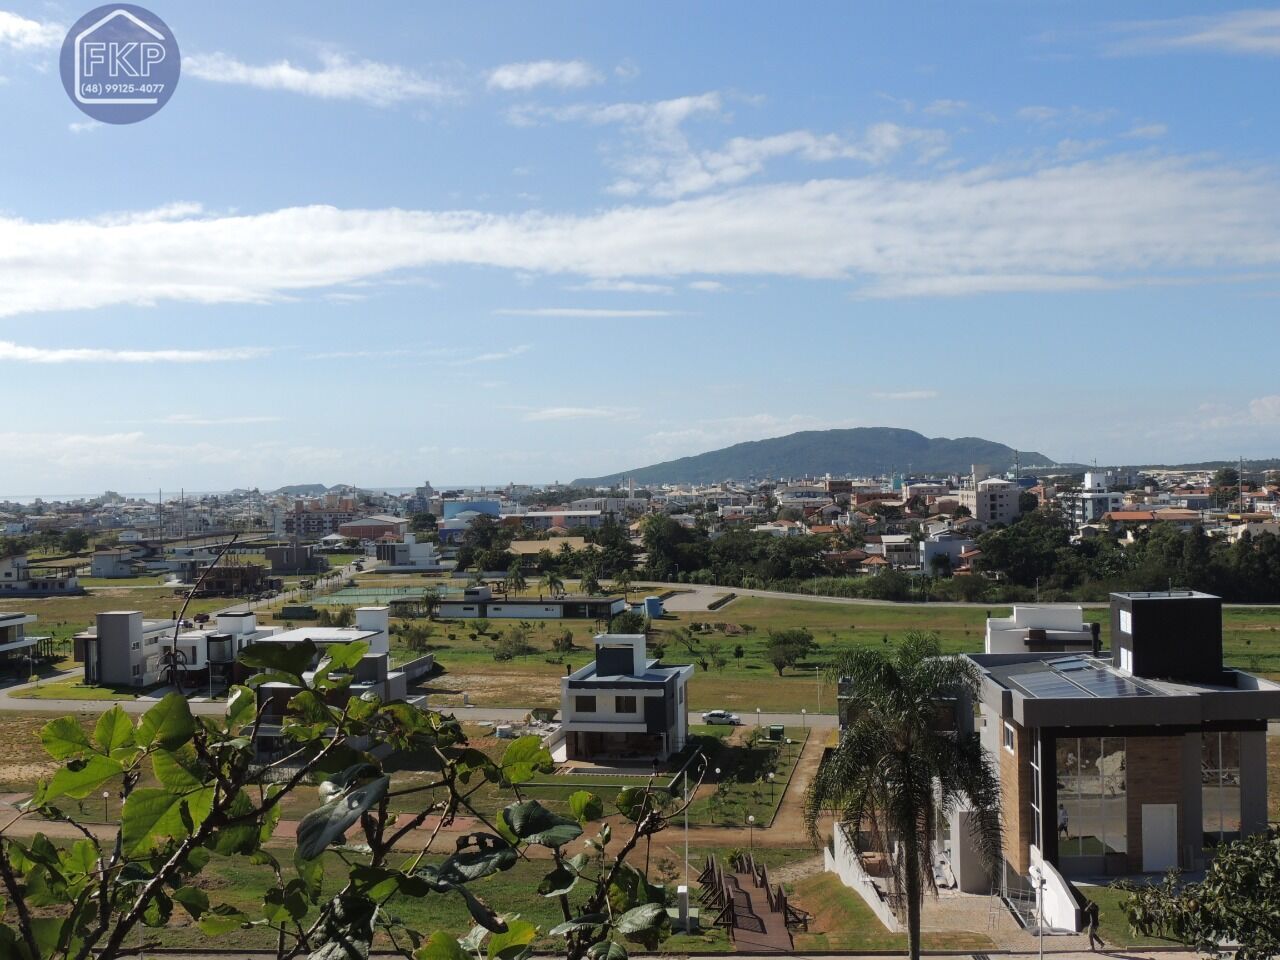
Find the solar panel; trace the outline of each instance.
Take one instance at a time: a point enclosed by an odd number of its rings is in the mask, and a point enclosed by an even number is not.
[[[1149,696],[1150,692],[1138,686],[1129,680],[1095,668],[1072,673],[1072,680],[1084,688],[1093,696],[1103,698]]]
[[[1056,672],[1047,671],[1022,674],[1009,678],[1035,697],[1048,699],[1088,697],[1089,693]]]

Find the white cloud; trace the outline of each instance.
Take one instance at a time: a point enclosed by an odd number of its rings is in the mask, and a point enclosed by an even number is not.
[[[782,436],[799,431],[855,425],[846,421],[829,421],[807,414],[780,415],[762,413],[705,419],[683,424],[679,428],[655,431],[645,437],[645,450],[649,459],[664,459],[719,448],[740,442]]]
[[[674,311],[654,309],[571,308],[518,308],[498,309],[493,311],[496,315],[530,317],[591,318],[631,318],[662,317],[675,315]]]
[[[634,411],[625,408],[609,407],[592,407],[558,406],[531,410],[525,413],[522,419],[529,422],[539,422],[590,419],[607,419],[634,416]]]
[[[8,11],[0,10],[0,47],[7,47],[20,51],[50,50],[59,48],[65,38],[66,28],[53,23],[33,20]]]
[[[688,283],[688,287],[693,290],[701,292],[711,292],[715,293],[728,291],[728,287],[724,284],[718,281],[710,280],[699,280]]]
[[[1248,405],[1250,417],[1259,424],[1280,424],[1280,395],[1268,395],[1251,400]]]
[[[172,363],[204,363],[252,359],[266,355],[270,350],[262,348],[129,350],[94,348],[45,348],[20,345],[9,341],[0,341],[0,362],[18,362],[40,364],[91,363],[125,364]]]
[[[73,121],[68,124],[69,131],[76,134],[90,132],[106,125],[101,122],[91,119],[86,119],[79,121]]]
[[[118,304],[267,302],[311,290],[328,290],[409,270],[455,265],[493,266],[520,275],[555,275],[612,280],[685,279],[781,276],[849,282],[864,296],[923,296],[1004,291],[1096,289],[1145,282],[1191,282],[1280,267],[1280,178],[1274,170],[1142,153],[1015,171],[992,167],[915,178],[883,173],[858,177],[745,187],[672,203],[617,207],[586,215],[297,207],[253,214],[152,216],[148,211],[107,219],[31,221],[0,216],[0,315],[93,308]],[[592,316],[543,307],[531,316]]]
[[[673,291],[670,285],[623,280],[601,279],[594,279],[584,283],[571,286],[567,288],[574,291],[658,294],[668,294]]]
[[[938,392],[934,390],[907,390],[903,391],[875,392],[871,394],[874,399],[896,401],[910,401],[934,399],[938,396]]]
[[[1147,124],[1136,124],[1122,135],[1127,138],[1134,139],[1159,139],[1165,136],[1168,131],[1167,125],[1160,123],[1151,123]]]
[[[931,102],[922,108],[923,113],[939,116],[949,116],[964,112],[969,106],[967,101],[955,99],[938,99]]]
[[[284,418],[279,416],[259,415],[250,415],[215,417],[175,413],[167,416],[155,422],[168,425],[189,426],[205,426],[242,425],[281,422]]]
[[[623,147],[609,154],[620,175],[607,189],[619,197],[646,193],[665,198],[676,198],[742,182],[763,172],[769,161],[785,157],[797,157],[808,162],[851,160],[873,165],[884,164],[912,146],[921,160],[932,160],[947,150],[948,138],[943,131],[882,123],[874,124],[857,138],[799,130],[761,137],[734,137],[715,149],[695,149],[682,126],[693,118],[725,119],[723,98],[715,91],[661,101],[606,104],[579,104],[562,107],[524,105],[507,112],[510,122],[527,127],[544,121],[583,122],[592,125],[618,125],[625,133]]]
[[[490,88],[508,91],[525,91],[540,87],[552,87],[562,89],[580,88],[604,82],[602,74],[589,64],[580,60],[563,61],[549,60],[533,61],[507,64],[500,66],[489,73],[487,83]]]
[[[339,53],[327,51],[320,54],[320,69],[309,69],[284,60],[264,65],[249,65],[223,53],[183,56],[183,73],[213,82],[249,86],[267,90],[283,91],[325,99],[356,100],[382,107],[405,101],[443,99],[453,94],[449,85],[400,66],[367,60],[352,60]]]
[[[466,366],[479,363],[489,363],[513,358],[529,351],[532,347],[526,343],[501,350],[484,353],[451,361],[452,366]]]
[[[1217,14],[1119,24],[1116,28],[1123,38],[1106,46],[1108,52],[1119,54],[1187,50],[1213,50],[1227,53],[1280,56],[1280,9],[1249,9],[1222,12]]]

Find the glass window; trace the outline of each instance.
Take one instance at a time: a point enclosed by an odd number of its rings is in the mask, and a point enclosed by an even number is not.
[[[636,712],[636,696],[617,696],[615,699],[615,712],[621,714],[632,714]]]
[[[1015,745],[1016,735],[1014,727],[1009,723],[1005,721],[1003,729],[1003,747],[1011,753],[1015,752]]]
[[[1032,797],[1031,802],[1032,822],[1033,828],[1032,841],[1039,850],[1043,851],[1042,818],[1043,804],[1042,800],[1041,761],[1041,742],[1038,736],[1033,739],[1031,754]]]
[[[575,711],[581,713],[592,713],[596,712],[596,696],[577,696],[575,699]]]
[[[1205,847],[1212,847],[1240,838],[1240,744],[1238,731],[1202,734],[1202,818]]]
[[[1056,748],[1058,806],[1052,817],[1058,836],[1059,855],[1096,857],[1127,851],[1127,834],[1126,741],[1122,738],[1058,738]]]

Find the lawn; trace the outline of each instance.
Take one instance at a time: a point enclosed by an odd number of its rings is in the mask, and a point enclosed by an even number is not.
[[[808,733],[796,727],[786,729],[784,736],[796,742],[791,747],[761,739],[749,742],[753,730],[739,729],[740,737],[733,742],[713,741],[706,750],[710,771],[701,795],[690,805],[689,818],[692,824],[746,825],[748,815],[755,815],[757,827],[766,827],[771,824]],[[776,780],[771,788],[766,778],[771,771]],[[722,771],[718,779],[714,772],[717,767]]]
[[[10,695],[18,699],[116,701],[137,699],[138,688],[111,687],[87,685],[75,679],[44,682]]]
[[[808,932],[797,931],[794,936],[795,950],[799,953],[810,951],[838,951],[856,953],[868,951],[904,951],[907,943],[906,933],[893,933],[887,930],[859,895],[845,885],[833,874],[825,872],[808,877],[796,884],[791,894],[791,902],[814,915]],[[925,932],[921,942],[924,950],[987,951],[996,945],[984,934],[977,932]],[[927,915],[929,906],[926,900],[925,911]]]
[[[1082,894],[1099,905],[1100,935],[1109,946],[1122,947],[1170,945],[1171,941],[1162,938],[1148,937],[1133,934],[1127,920],[1122,904],[1126,895],[1118,889],[1107,886],[1090,886],[1079,883],[1078,887]]]

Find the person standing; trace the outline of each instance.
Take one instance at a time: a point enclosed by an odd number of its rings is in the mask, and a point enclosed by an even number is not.
[[[1100,913],[1098,904],[1091,900],[1086,900],[1084,911],[1085,928],[1089,936],[1089,945],[1092,952],[1105,947],[1105,943],[1098,933],[1100,921]]]
[[[1058,832],[1064,839],[1069,839],[1069,815],[1067,809],[1064,804],[1060,802],[1058,806]]]

